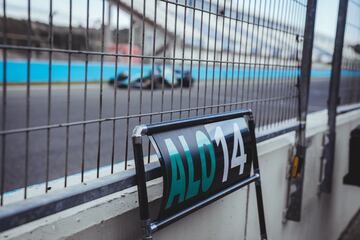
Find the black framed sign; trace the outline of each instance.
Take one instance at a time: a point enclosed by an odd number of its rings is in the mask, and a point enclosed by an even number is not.
[[[133,136],[134,152],[137,176],[139,196],[140,212],[144,227],[144,239],[151,239],[152,233],[198,209],[238,189],[256,181],[256,190],[261,233],[262,239],[266,239],[266,232],[262,198],[255,137],[254,130],[254,123],[251,112],[246,110],[172,121],[149,125],[142,125],[135,128]],[[141,137],[147,135],[156,151],[161,167],[163,179],[163,195],[158,216],[154,221],[150,220],[149,214]],[[250,175],[252,166],[254,167],[254,174]]]

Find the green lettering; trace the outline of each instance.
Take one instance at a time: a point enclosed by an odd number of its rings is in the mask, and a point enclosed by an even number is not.
[[[210,141],[206,135],[202,132],[197,130],[196,135],[196,140],[198,144],[198,148],[200,153],[201,166],[202,172],[202,191],[205,192],[209,189],[214,179],[215,175],[216,162],[215,157],[215,152],[213,147]],[[210,172],[209,176],[206,175],[207,173],[206,158],[205,151],[205,147],[206,145],[210,154],[210,160],[211,164],[210,168]]]
[[[171,185],[170,192],[167,203],[165,208],[169,208],[172,204],[174,200],[175,196],[179,195],[178,202],[179,203],[183,202],[185,197],[186,185],[186,179],[184,167],[179,153],[171,139],[167,138],[169,139],[165,139],[165,143],[170,156],[171,164],[171,171],[172,175],[171,180]],[[179,177],[178,174],[178,170],[179,172]]]
[[[189,180],[188,187],[186,195],[186,199],[188,199],[197,195],[199,190],[199,186],[200,184],[199,180],[195,181],[194,180],[194,170],[193,161],[190,150],[185,140],[184,136],[179,136],[179,139],[183,147],[187,161],[188,169],[189,174],[188,179]]]

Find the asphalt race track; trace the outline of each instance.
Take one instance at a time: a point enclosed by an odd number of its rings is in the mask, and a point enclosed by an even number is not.
[[[296,103],[294,81],[273,84],[260,82],[249,82],[242,85],[236,90],[236,82],[222,83],[221,88],[215,79],[214,88],[210,82],[206,87],[204,81],[197,83],[190,89],[158,89],[153,91],[145,90],[131,89],[129,98],[127,89],[116,89],[104,83],[102,95],[102,101],[100,101],[100,86],[92,84],[88,86],[85,119],[90,120],[114,116],[114,94],[116,94],[116,116],[135,115],[129,121],[122,119],[115,121],[106,121],[101,124],[101,134],[99,134],[99,123],[81,124],[69,127],[59,127],[48,130],[33,131],[28,133],[28,149],[26,145],[26,136],[25,132],[7,135],[5,145],[5,187],[6,191],[24,186],[26,160],[28,164],[28,185],[44,182],[46,176],[47,138],[49,132],[49,180],[65,176],[65,166],[67,161],[67,175],[80,172],[84,152],[85,169],[95,169],[99,161],[100,166],[110,165],[113,158],[115,163],[128,159],[132,159],[131,141],[127,141],[130,149],[126,152],[126,142],[130,137],[133,127],[140,123],[137,113],[144,113],[165,111],[182,108],[213,105],[222,105],[212,109],[214,113],[221,111],[244,107],[253,109],[259,124],[265,125],[283,119],[294,116],[296,112]],[[6,117],[6,129],[25,128],[27,103],[29,107],[29,127],[47,125],[48,117],[48,87],[36,85],[30,87],[30,95],[28,103],[26,96],[26,86],[12,86],[7,88]],[[69,92],[66,85],[53,85],[51,91],[51,116],[50,123],[55,124],[78,121],[84,121],[84,85],[71,85]],[[323,79],[314,79],[311,85],[309,111],[325,109],[328,91],[328,81]],[[179,118],[180,112],[169,114],[157,115],[152,118],[152,122],[174,118]],[[266,99],[259,103],[249,101],[246,105],[225,105],[230,102],[242,101],[244,99],[260,99]],[[183,111],[181,117],[193,116],[205,112],[202,107],[197,110]],[[268,98],[289,96],[290,98],[271,102]],[[141,118],[142,123],[148,123],[150,119],[149,115]],[[207,108],[205,113],[211,113],[211,109]],[[4,92],[0,91],[0,100]],[[115,138],[113,138],[113,129],[115,129]],[[85,144],[83,149],[83,139],[85,139]],[[130,131],[126,132],[127,125]],[[5,105],[1,102],[0,107]]]

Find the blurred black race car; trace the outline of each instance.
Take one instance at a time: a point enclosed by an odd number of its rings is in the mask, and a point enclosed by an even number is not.
[[[131,75],[130,84],[128,74],[124,72],[119,74],[116,78],[116,82],[114,78],[110,79],[109,84],[113,85],[120,88],[127,88],[129,84],[130,88],[136,88],[151,89],[153,84],[154,89],[158,88],[162,88],[163,83],[165,88],[176,87],[183,87],[188,88],[192,86],[194,81],[195,81],[192,77],[191,72],[186,70],[182,71],[183,70],[178,70],[172,71],[172,67],[165,67],[163,73],[163,69],[161,66],[157,66],[153,71],[151,70],[141,76],[141,73]],[[171,80],[174,76],[174,81]]]

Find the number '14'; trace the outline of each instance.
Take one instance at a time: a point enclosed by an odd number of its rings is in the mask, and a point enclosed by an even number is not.
[[[244,151],[244,146],[243,139],[241,134],[240,129],[237,123],[233,123],[234,140],[234,144],[232,153],[231,162],[230,168],[232,168],[240,166],[239,175],[243,174],[244,168],[245,162],[246,164],[246,155]],[[227,145],[225,137],[221,127],[217,126],[215,130],[215,134],[214,138],[218,147],[221,144],[224,156],[224,170],[223,175],[222,182],[226,182],[228,177],[229,167],[229,157]],[[237,156],[238,151],[238,147],[240,147],[240,154],[241,155]]]

